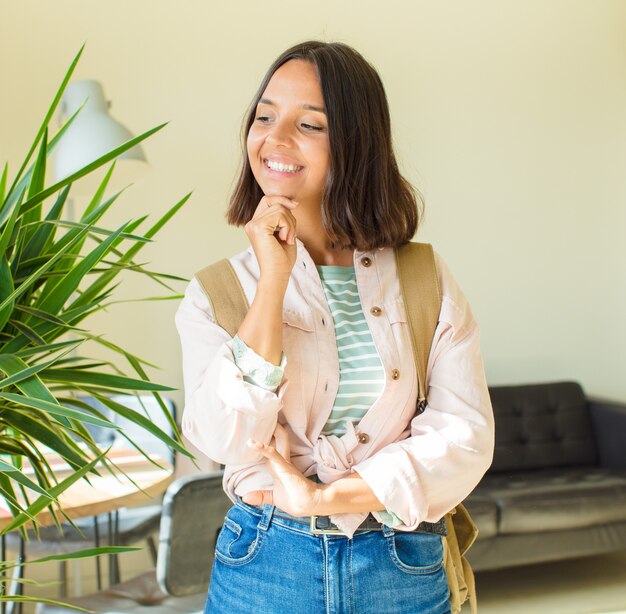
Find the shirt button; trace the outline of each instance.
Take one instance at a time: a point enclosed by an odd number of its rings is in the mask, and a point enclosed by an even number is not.
[[[372,263],[371,259],[368,257],[363,257],[361,260],[361,264],[365,267],[370,267]]]
[[[394,380],[398,380],[400,376],[400,371],[397,369],[393,369],[392,372],[392,379]]]
[[[376,306],[375,306],[370,309],[370,313],[375,316],[380,316],[382,312],[382,310],[380,307]]]
[[[358,438],[359,443],[364,444],[368,443],[370,439],[369,435],[366,433],[359,433]]]

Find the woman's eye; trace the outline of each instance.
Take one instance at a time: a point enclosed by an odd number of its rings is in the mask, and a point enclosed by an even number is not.
[[[257,122],[258,121],[262,123],[265,123],[269,121],[270,119],[269,117],[260,115],[262,116],[258,116],[255,118]]]
[[[305,123],[301,123],[302,127],[306,129],[306,130],[321,131],[323,130],[323,128],[319,126],[315,126],[310,124]]]

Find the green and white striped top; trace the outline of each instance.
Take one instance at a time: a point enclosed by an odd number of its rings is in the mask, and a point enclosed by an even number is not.
[[[322,431],[324,435],[344,435],[346,420],[357,424],[382,393],[385,383],[385,373],[363,312],[358,292],[354,267],[336,266],[317,266],[320,277],[334,323],[339,361],[339,387],[332,411],[328,420]]]

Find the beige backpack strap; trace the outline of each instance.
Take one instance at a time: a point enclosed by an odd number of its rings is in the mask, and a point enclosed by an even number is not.
[[[476,539],[478,534],[478,530],[469,513],[464,505],[461,503],[456,506],[454,515],[452,517],[452,522],[459,551],[460,560],[462,565],[463,579],[467,588],[466,594],[469,601],[471,614],[477,614],[477,597],[474,573],[465,555]]]
[[[446,522],[447,536],[444,540],[444,563],[450,595],[450,604],[452,614],[460,614],[462,605],[469,597],[469,587],[464,573],[462,557],[455,529],[453,517],[456,510],[452,510],[450,513],[446,514]]]
[[[426,371],[429,354],[438,320],[441,307],[441,294],[432,247],[428,244],[410,243],[396,250],[398,274],[402,291],[407,319],[410,331],[418,378],[418,409],[423,411],[426,404]],[[444,542],[444,562],[450,594],[450,606],[453,614],[460,614],[463,602],[469,601],[472,614],[477,614],[477,598],[473,571],[464,555],[475,540],[478,531],[465,507],[461,503],[446,515],[447,536]]]
[[[464,557],[462,557],[462,561],[464,576],[468,589],[468,597],[470,605],[470,610],[471,614],[478,614],[477,601],[477,597],[474,572],[468,560]]]
[[[248,302],[238,277],[228,259],[223,259],[200,270],[195,275],[211,305],[214,317],[217,323],[234,338],[249,308]]]
[[[473,544],[477,538],[478,534],[478,529],[471,517],[466,507],[461,502],[455,507],[454,524],[461,555],[465,554]]]
[[[426,403],[426,371],[429,353],[437,324],[441,308],[441,292],[432,245],[423,243],[409,243],[396,250],[397,269],[403,296],[407,320],[411,334],[411,340],[415,357],[418,380],[418,407],[422,412]]]

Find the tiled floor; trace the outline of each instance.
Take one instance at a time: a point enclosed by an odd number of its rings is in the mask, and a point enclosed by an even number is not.
[[[59,600],[58,573],[59,568],[57,563],[27,564],[25,571],[25,576],[29,581],[25,591],[27,595],[42,597]],[[82,594],[87,594],[96,590],[95,559],[83,559],[68,563],[69,583],[70,594],[74,594],[76,589]],[[151,568],[151,559],[145,543],[135,545],[143,549],[136,552],[125,553],[120,556],[122,579],[128,579]],[[106,557],[103,557],[102,564],[104,584],[108,583]],[[26,604],[24,608],[24,614],[34,614],[36,605]],[[80,573],[78,582],[75,581]]]
[[[534,565],[476,574],[479,614],[626,614],[626,551],[614,554],[576,559],[547,564]]]

